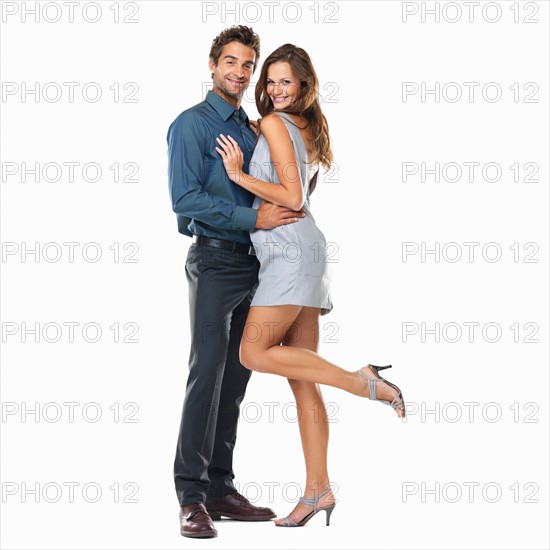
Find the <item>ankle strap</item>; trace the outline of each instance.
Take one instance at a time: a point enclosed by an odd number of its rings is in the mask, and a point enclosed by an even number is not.
[[[367,376],[364,372],[360,371],[358,371],[359,375],[360,375],[365,379],[366,379],[368,384],[369,390],[369,399],[372,400],[377,400],[376,393],[376,389],[377,383],[381,381],[383,379],[379,378],[374,378]]]
[[[317,510],[317,505],[321,497],[327,494],[331,491],[330,487],[317,496],[312,498],[304,497],[300,498],[298,502],[308,505],[313,506],[314,510],[314,514]]]

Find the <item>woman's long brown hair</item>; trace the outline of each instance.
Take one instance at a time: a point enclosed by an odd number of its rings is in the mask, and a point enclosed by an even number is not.
[[[262,118],[275,110],[267,91],[267,76],[269,65],[278,62],[288,62],[293,72],[300,82],[300,87],[296,100],[289,108],[281,111],[295,114],[304,118],[311,130],[311,136],[313,140],[313,157],[310,162],[319,162],[326,170],[330,169],[333,158],[327,121],[321,110],[318,93],[320,88],[317,76],[310,58],[305,50],[292,44],[284,44],[269,55],[266,59],[262,67],[255,91],[255,96],[257,108]]]

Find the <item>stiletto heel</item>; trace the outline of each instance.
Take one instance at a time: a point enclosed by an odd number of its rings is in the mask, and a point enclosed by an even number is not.
[[[332,505],[332,506],[325,508],[326,512],[326,526],[329,526],[330,522],[330,517],[335,506],[336,505]]]
[[[377,372],[381,370],[392,368],[392,365],[381,366],[369,365],[371,367],[377,371]]]
[[[329,488],[316,497],[311,498],[301,497],[299,502],[313,507],[313,511],[297,522],[289,516],[285,517],[280,524],[275,524],[276,526],[295,527],[303,526],[315,515],[319,512],[325,510],[326,512],[326,525],[329,527],[330,517],[335,506],[334,504],[321,508],[317,508],[317,505],[321,497],[327,494],[331,489]]]
[[[379,376],[378,375],[378,371],[393,367],[391,365],[381,366],[369,365],[366,367],[370,367],[376,375],[375,378],[367,376],[363,371],[359,370],[358,373],[367,381],[369,388],[369,399],[391,406],[395,410],[398,408],[402,409],[403,414],[400,418],[405,418],[406,413],[404,399],[401,390],[394,384]],[[376,398],[376,387],[379,382],[384,382],[389,386],[397,391],[397,393],[391,402],[386,400]]]

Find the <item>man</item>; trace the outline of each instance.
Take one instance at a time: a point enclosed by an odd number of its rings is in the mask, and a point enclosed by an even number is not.
[[[213,87],[203,102],[181,113],[170,126],[168,133],[169,187],[173,210],[177,215],[179,233],[194,237],[186,260],[186,275],[189,287],[191,342],[188,377],[174,467],[175,486],[180,506],[181,535],[189,537],[216,537],[217,532],[212,522],[222,516],[245,521],[264,521],[276,517],[272,509],[255,507],[235,489],[232,462],[240,407],[251,372],[239,362],[239,346],[250,303],[256,288],[259,265],[248,233],[256,228],[267,229],[296,221],[305,214],[262,201],[258,210],[251,208],[254,196],[229,180],[216,147],[218,134],[230,134],[239,144],[244,153],[244,171],[248,170],[255,143],[255,135],[240,104],[259,59],[259,38],[250,27],[234,26],[219,34],[213,41],[209,58]]]

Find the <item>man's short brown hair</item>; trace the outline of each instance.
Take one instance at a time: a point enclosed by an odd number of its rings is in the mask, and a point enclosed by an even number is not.
[[[224,30],[217,36],[213,40],[209,56],[213,60],[216,67],[223,47],[231,42],[236,41],[255,50],[254,72],[255,71],[260,55],[260,37],[255,33],[251,27],[239,25],[234,25]]]

